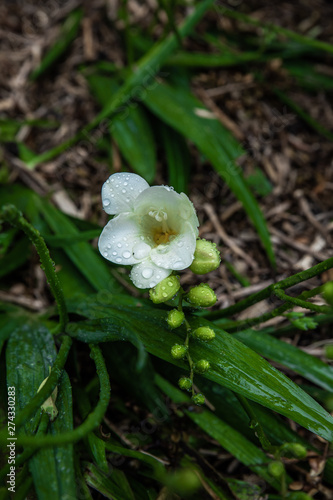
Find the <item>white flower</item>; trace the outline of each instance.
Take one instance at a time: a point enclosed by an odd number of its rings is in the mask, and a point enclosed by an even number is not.
[[[148,183],[138,175],[129,173],[117,173],[110,176],[102,188],[102,200],[104,210],[109,214],[117,215],[104,228],[98,242],[99,249],[102,255],[111,262],[124,265],[133,265],[130,277],[134,284],[139,288],[151,288],[155,286],[165,278],[174,270],[181,270],[190,266],[193,260],[199,223],[192,203],[184,193],[179,194],[170,187],[166,186],[149,187]]]

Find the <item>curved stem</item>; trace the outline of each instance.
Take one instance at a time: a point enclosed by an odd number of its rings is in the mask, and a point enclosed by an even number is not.
[[[274,291],[275,295],[282,300],[309,310],[320,313],[328,313],[332,312],[332,308],[328,306],[321,305],[317,305],[307,301],[294,297],[292,297],[286,294],[283,290],[278,289]]]
[[[17,445],[28,446],[32,448],[38,448],[63,445],[76,442],[83,438],[87,434],[96,428],[102,420],[109,403],[111,389],[108,375],[103,357],[100,348],[96,345],[90,344],[91,353],[91,357],[94,361],[96,366],[97,372],[100,382],[100,395],[98,403],[93,411],[88,416],[82,424],[72,431],[56,435],[49,435],[37,437],[35,436],[21,436],[16,440]]]
[[[41,266],[45,273],[53,295],[57,303],[59,315],[59,332],[64,332],[68,319],[68,315],[64,297],[60,283],[55,270],[55,264],[51,258],[49,251],[41,234],[25,219],[20,211],[14,205],[7,205],[2,207],[0,214],[0,220],[5,221],[25,232],[25,233],[34,245],[40,258]]]

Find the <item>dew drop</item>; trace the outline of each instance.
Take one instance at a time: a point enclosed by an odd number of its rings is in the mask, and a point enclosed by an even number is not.
[[[170,281],[166,284],[168,284],[168,286],[172,287],[173,285],[174,284]]]
[[[142,270],[142,276],[146,279],[147,279],[151,278],[153,274],[153,270],[150,268],[146,268]],[[155,285],[150,285],[151,287],[156,285],[154,284]]]
[[[127,186],[128,184],[128,182],[124,182],[124,184],[122,185]],[[127,178],[126,177],[126,179],[127,179]]]
[[[125,194],[126,193],[126,189],[122,189],[122,193]]]
[[[103,204],[105,205],[103,206],[107,206],[106,207],[110,205],[110,203],[111,203],[109,199],[105,199]]]
[[[125,251],[123,254],[123,257],[126,259],[130,258],[131,254],[129,251]]]
[[[117,257],[116,260],[117,263],[121,263],[122,261],[123,260],[119,257]]]
[[[117,245],[118,248],[121,248],[122,246],[121,242],[120,244],[119,242]]]
[[[173,269],[178,270],[176,269],[181,269],[185,266],[184,265],[183,261],[180,260],[180,261],[175,262],[173,266]]]
[[[113,198],[114,198],[114,194],[109,195]]]
[[[114,178],[112,178],[110,179],[112,183],[114,182]]]
[[[181,248],[182,246],[183,248],[183,241],[179,241],[178,243],[177,241],[177,246]]]
[[[151,281],[149,285],[150,287],[151,288],[152,288],[156,286],[156,282],[152,281],[152,283]]]
[[[161,294],[163,295],[162,296],[165,298],[169,295],[165,292]]]
[[[110,181],[108,178],[106,182],[108,185]]]
[[[165,292],[166,287],[164,286],[163,285],[162,290],[164,290]]]
[[[108,252],[105,251],[103,254],[104,257],[108,257]]]
[[[113,254],[111,255],[116,256],[117,254],[117,252],[115,251],[111,253]]]

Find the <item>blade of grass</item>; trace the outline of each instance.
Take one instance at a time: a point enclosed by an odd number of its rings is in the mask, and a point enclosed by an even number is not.
[[[303,121],[319,134],[331,141],[333,141],[333,133],[327,129],[316,120],[300,106],[285,93],[278,89],[274,87],[274,92],[280,100],[293,110]]]
[[[70,45],[74,40],[77,36],[81,20],[83,15],[83,11],[81,9],[77,9],[70,14],[64,23],[59,34],[58,38],[54,44],[47,53],[42,60],[39,66],[31,73],[30,78],[34,81],[46,72],[68,49]]]
[[[216,9],[219,14],[262,28],[269,32],[276,33],[276,34],[285,36],[290,39],[297,41],[301,44],[309,46],[313,48],[325,51],[333,54],[333,45],[329,43],[315,39],[309,37],[271,23],[266,23],[245,14],[216,4]]]
[[[307,353],[292,345],[268,335],[263,334],[262,332],[249,329],[234,334],[235,337],[246,344],[246,345],[266,358],[270,359],[287,367],[298,373],[308,380],[327,390],[332,390],[333,386],[333,367],[328,365],[319,359]]]
[[[131,167],[135,172],[143,177],[150,183],[154,180],[156,172],[156,159],[155,142],[149,120],[148,120],[145,109],[137,103],[133,103],[124,114],[119,114],[114,116],[108,127],[112,137],[116,141],[121,153]],[[119,86],[116,82],[114,78],[98,74],[91,74],[87,79],[93,94],[96,98],[102,108],[107,107],[112,100],[115,93],[119,90]]]

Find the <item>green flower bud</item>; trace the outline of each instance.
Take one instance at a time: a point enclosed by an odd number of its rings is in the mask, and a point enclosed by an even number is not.
[[[325,348],[325,355],[327,359],[333,359],[333,345],[326,345]]]
[[[206,241],[205,239],[198,239],[196,243],[196,248],[194,254],[194,259],[190,267],[191,271],[196,274],[205,274],[214,270],[217,269],[220,264],[221,260],[220,253],[216,246],[216,244],[210,241]]]
[[[200,480],[198,476],[195,471],[189,468],[184,468],[172,472],[172,471],[167,474],[164,481],[169,491],[177,494],[177,498],[188,498],[192,497],[195,492],[200,488],[201,484]],[[173,499],[175,495],[171,495]],[[172,498],[169,495],[168,498]]]
[[[192,335],[197,338],[204,341],[209,341],[214,339],[215,337],[215,331],[208,327],[199,327],[199,328],[193,331]]]
[[[325,283],[324,289],[323,296],[325,300],[329,305],[333,306],[333,281],[332,281]]]
[[[201,359],[195,364],[195,368],[197,372],[201,373],[205,373],[210,368],[210,364],[209,361],[205,360],[206,359]]]
[[[178,276],[173,275],[166,278],[159,283],[153,288],[150,289],[149,294],[150,298],[153,303],[157,304],[165,302],[171,299],[178,291],[180,287],[179,278]]]
[[[287,443],[281,446],[281,453],[283,456],[290,457],[294,457],[300,459],[301,459],[305,458],[307,454],[307,450],[306,449],[302,444],[296,443]]]
[[[183,359],[185,356],[187,351],[187,347],[185,345],[175,344],[174,344],[171,349],[171,354],[174,359]]]
[[[205,402],[205,398],[203,394],[199,393],[192,397],[192,401],[197,405],[203,405]]]
[[[187,391],[191,390],[192,384],[191,378],[183,377],[179,379],[178,383],[179,387],[183,390],[187,390]]]
[[[176,309],[172,309],[168,314],[167,321],[168,325],[171,329],[178,328],[184,322],[185,316],[183,312]]]
[[[280,461],[272,461],[274,462],[270,462],[268,466],[268,470],[269,474],[275,478],[280,478],[284,475],[285,471],[285,469],[283,463]]]
[[[208,307],[212,306],[217,302],[217,298],[213,290],[207,284],[201,283],[201,284],[190,289],[187,295],[187,300],[192,304],[196,306],[204,307]]]

